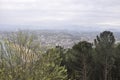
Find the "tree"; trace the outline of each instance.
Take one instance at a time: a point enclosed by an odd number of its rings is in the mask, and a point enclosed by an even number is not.
[[[55,49],[51,49],[46,52],[48,53],[43,54],[43,55],[42,59],[38,60],[35,64],[36,65],[33,70],[34,70],[34,74],[37,76],[35,76],[36,80],[66,80],[67,78],[67,69],[66,71],[65,66],[60,66],[61,64],[62,59],[60,57],[60,53]]]
[[[120,80],[120,44],[117,44],[115,51],[116,55],[115,56],[115,60],[114,65],[112,69],[112,80]]]
[[[98,35],[96,39],[95,38],[95,43],[97,55],[98,63],[102,65],[98,65],[100,66],[104,69],[102,70],[104,75],[99,77],[99,78],[103,77],[103,79],[101,80],[110,80],[111,78],[111,72],[110,72],[114,63],[114,47],[115,39],[113,33],[109,31],[105,31],[101,33],[99,37]]]
[[[69,69],[73,71],[71,72],[75,74],[72,74],[72,78],[73,76],[72,80],[74,77],[76,80],[80,80],[80,79],[84,80],[88,80],[89,76],[89,72],[91,68],[90,67],[90,63],[92,58],[91,54],[92,50],[92,44],[88,42],[84,41],[81,42],[77,43],[79,44],[75,44],[72,48],[72,51],[70,53],[71,55],[69,57],[69,65],[70,63],[69,67],[70,65]]]
[[[4,76],[1,77],[5,77],[2,79],[13,80],[17,80],[15,79],[20,80],[18,79],[22,80],[26,80],[30,78],[31,74],[30,74],[31,72],[30,67],[31,69],[30,65],[34,62],[36,61],[37,57],[37,53],[38,53],[37,51],[39,47],[39,44],[35,45],[37,44],[34,44],[34,37],[33,35],[29,35],[26,33],[19,31],[21,32],[14,33],[5,39],[1,42],[1,62],[2,64],[1,69],[5,70],[3,71],[5,72],[2,72]],[[10,75],[6,77],[5,75]]]
[[[0,44],[0,80],[66,80],[67,76],[66,71],[67,73],[67,71],[64,66],[60,66],[61,64],[62,59],[61,59],[59,51],[58,51],[55,49],[48,50],[47,53],[44,53],[39,50],[41,50],[39,46],[40,46],[40,44],[36,44],[34,40],[34,36],[33,35],[29,35],[25,33],[20,31],[20,32],[13,34],[2,42]]]

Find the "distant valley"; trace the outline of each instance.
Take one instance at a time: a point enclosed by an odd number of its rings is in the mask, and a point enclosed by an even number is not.
[[[72,46],[80,41],[88,41],[93,43],[95,38],[97,38],[95,37],[101,33],[97,31],[90,32],[92,31],[85,32],[87,31],[83,32],[77,31],[61,30],[22,30],[25,32],[30,34],[34,34],[37,38],[35,38],[35,41],[40,43],[42,47],[48,47],[59,46],[57,45],[62,46],[66,48],[71,48]],[[119,42],[120,40],[120,32],[114,32],[114,35],[116,39],[116,42]],[[0,31],[1,37],[5,37],[4,38],[12,34],[10,33],[12,32],[3,32],[5,31],[1,32]]]

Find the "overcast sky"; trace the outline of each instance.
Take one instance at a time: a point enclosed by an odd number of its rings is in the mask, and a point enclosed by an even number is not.
[[[106,26],[119,27],[120,25],[120,0],[0,0],[0,24],[14,25],[26,25],[41,26],[45,26],[59,28],[55,26],[63,26],[67,25],[76,26],[99,26],[103,27]]]

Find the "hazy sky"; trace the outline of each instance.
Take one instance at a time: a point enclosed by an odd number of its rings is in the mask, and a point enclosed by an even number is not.
[[[120,24],[120,0],[0,0],[0,24],[15,25],[27,25],[46,26],[50,26],[50,27],[67,25],[86,26],[98,26],[96,25],[103,26],[111,26],[113,27],[118,26],[119,28]]]

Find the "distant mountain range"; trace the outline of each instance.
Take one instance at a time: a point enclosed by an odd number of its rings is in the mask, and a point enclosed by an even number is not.
[[[26,29],[31,30],[62,30],[75,31],[80,32],[78,31],[83,32],[93,32],[93,31],[97,32],[95,31],[100,32],[106,30],[112,31],[115,32],[120,32],[120,27],[106,26],[74,26],[76,25],[72,26],[70,25],[62,26],[58,26],[54,27],[48,26],[33,26],[29,25],[31,26],[27,25],[0,25],[0,31],[11,31],[24,30],[28,30]]]

